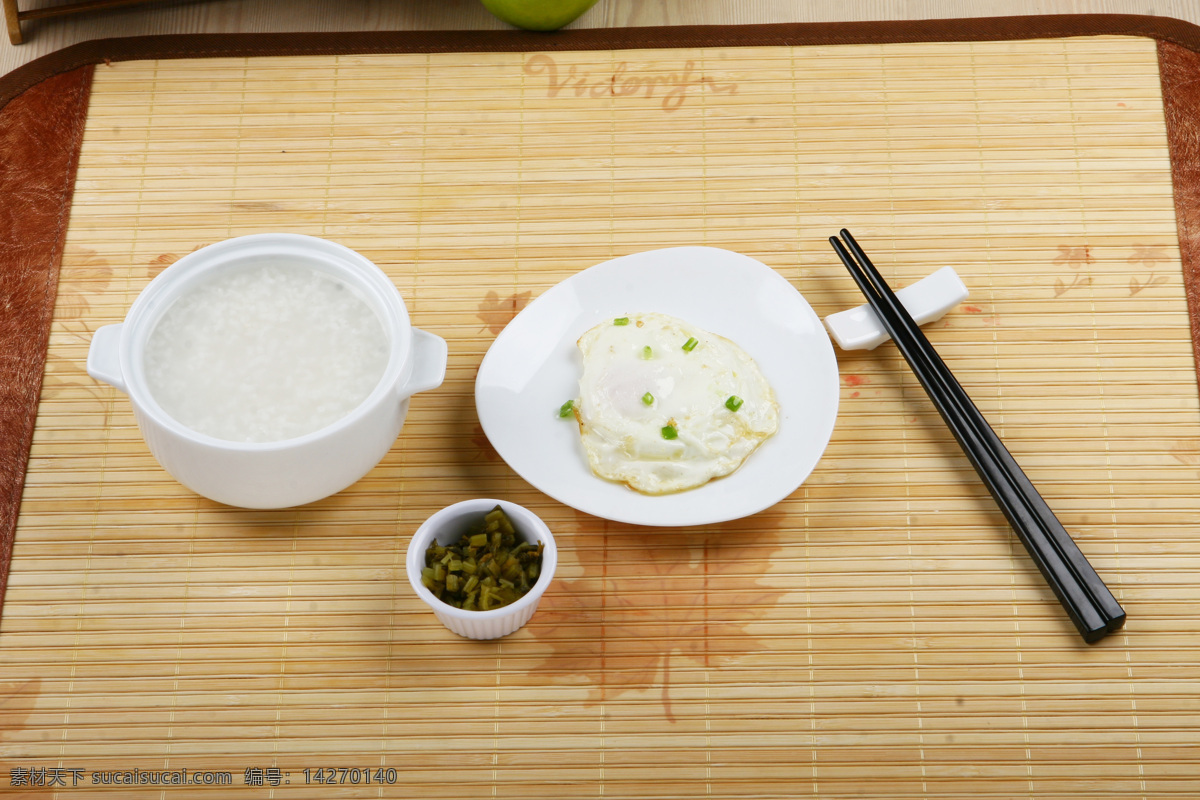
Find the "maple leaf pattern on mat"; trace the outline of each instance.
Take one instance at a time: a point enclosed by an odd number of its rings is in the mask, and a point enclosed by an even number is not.
[[[15,753],[20,751],[21,733],[34,715],[42,690],[42,678],[0,682],[0,744],[12,738],[13,744],[8,752]],[[54,798],[57,794],[55,787],[27,784],[25,789],[10,790],[5,796],[27,800],[38,798]],[[39,763],[35,765],[18,757],[8,762],[0,760],[0,769],[6,776],[5,780],[11,787],[14,771],[45,766]],[[69,788],[73,777],[68,770],[64,785]]]
[[[108,261],[92,249],[69,249],[63,256],[61,277],[55,304],[53,325],[72,340],[82,343],[90,343],[95,328],[101,324],[92,319],[92,301],[108,289],[112,281],[114,272]],[[41,396],[43,400],[81,392],[97,401],[102,396],[97,393],[98,384],[87,375],[84,361],[68,359],[60,354],[60,348],[52,347],[48,349]],[[86,349],[76,351],[86,354]]]
[[[471,443],[475,446],[476,450],[473,460],[483,460],[491,462],[498,462],[502,460],[500,456],[487,437],[481,425],[475,424],[472,429],[472,434],[470,438]]]
[[[1200,444],[1180,441],[1174,444],[1169,450],[1170,455],[1181,464],[1200,467]]]
[[[172,253],[163,253],[151,260],[147,265],[145,274],[148,278],[153,279],[165,269],[172,264],[181,258],[182,254]],[[195,252],[205,246],[204,244],[199,244],[192,248],[191,252]]]
[[[714,669],[766,646],[747,632],[748,625],[761,619],[764,609],[778,605],[785,591],[763,585],[763,575],[780,548],[780,527],[784,517],[777,509],[732,522],[698,528],[645,528],[610,522],[577,512],[574,550],[583,572],[575,579],[556,579],[556,590],[543,598],[532,634],[552,646],[554,654],[535,670],[536,674],[589,685],[589,702],[600,703],[626,693],[658,689],[665,717],[674,722],[671,699],[673,673],[679,669]]]
[[[493,334],[499,334],[510,321],[523,309],[528,305],[532,295],[531,291],[515,293],[505,298],[501,298],[496,291],[488,291],[484,298],[477,307],[477,316],[482,323],[482,328],[488,330]]]
[[[87,318],[92,305],[88,298],[102,295],[109,286],[113,277],[113,270],[109,262],[92,249],[74,249],[64,254],[62,279],[60,280],[54,314],[57,322],[65,324]]]

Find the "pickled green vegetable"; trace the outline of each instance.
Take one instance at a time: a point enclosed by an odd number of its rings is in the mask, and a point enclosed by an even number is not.
[[[503,510],[498,506],[462,533],[454,544],[442,545],[435,540],[426,550],[422,584],[442,601],[457,608],[484,611],[502,607],[516,601],[530,590],[540,575],[544,545],[539,540],[535,545],[521,540]]]

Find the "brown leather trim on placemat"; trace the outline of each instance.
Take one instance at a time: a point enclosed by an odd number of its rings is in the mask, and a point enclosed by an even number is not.
[[[2,607],[31,441],[39,403],[51,321],[57,293],[58,277],[94,68],[87,66],[50,78],[33,87],[0,110],[0,316],[0,611]]]
[[[645,48],[1021,40],[1110,34],[1149,37],[1158,41],[1182,260],[1196,356],[1200,366],[1200,27],[1176,19],[1131,15],[1051,15],[1041,16],[930,20],[568,30],[551,34],[516,31],[437,31],[167,35],[82,42],[33,61],[0,78],[0,302],[4,305],[0,323],[0,607],[1,611],[41,386],[60,263],[94,65],[115,61],[216,57],[466,51],[493,52]]]
[[[1200,375],[1200,52],[1172,43],[1159,41],[1158,46],[1159,65],[1171,167],[1178,236],[1186,297],[1188,303],[1194,354]]]

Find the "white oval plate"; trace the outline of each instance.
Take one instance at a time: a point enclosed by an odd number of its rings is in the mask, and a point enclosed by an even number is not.
[[[788,281],[764,264],[745,255],[710,247],[679,247],[637,253],[599,264],[562,281],[531,302],[497,337],[482,361],[476,380],[476,407],[484,432],[500,456],[526,481],[552,498],[581,511],[604,519],[649,526],[692,526],[738,519],[772,506],[796,490],[814,469],[833,432],[839,397],[838,366],[828,334],[808,302]],[[644,495],[595,475],[588,465],[574,417],[560,418],[557,411],[566,400],[577,397],[582,358],[575,343],[580,335],[603,320],[644,312],[662,312],[734,341],[753,357],[776,393],[780,409],[779,429],[735,473],[692,490],[666,495]]]

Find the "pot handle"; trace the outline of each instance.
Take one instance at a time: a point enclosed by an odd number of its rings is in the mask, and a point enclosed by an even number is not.
[[[118,347],[123,323],[104,325],[96,330],[91,341],[86,362],[86,371],[92,378],[108,384],[121,391],[128,393],[120,363]]]
[[[448,345],[442,337],[416,328],[412,328],[413,341],[412,346],[413,370],[408,380],[400,390],[401,397],[407,397],[418,392],[434,389],[441,385],[445,376],[448,358]]]

